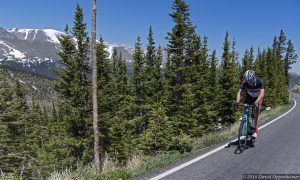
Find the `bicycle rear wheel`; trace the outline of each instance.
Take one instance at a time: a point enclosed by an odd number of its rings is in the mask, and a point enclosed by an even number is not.
[[[238,136],[239,149],[242,150],[246,148],[247,147],[248,131],[248,127],[247,130],[245,126],[246,126],[245,120],[243,119],[240,124]]]

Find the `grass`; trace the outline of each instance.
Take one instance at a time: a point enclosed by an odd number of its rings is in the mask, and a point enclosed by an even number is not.
[[[103,171],[100,175],[96,170],[92,164],[88,166],[82,167],[78,167],[76,171],[70,172],[68,169],[63,172],[56,172],[52,173],[48,180],[72,180],[74,179],[79,180],[83,180],[87,179],[92,180],[96,180],[100,179],[103,180],[107,180],[128,179],[131,177],[137,176],[146,173],[155,168],[164,166],[171,163],[184,156],[178,152],[167,152],[167,153],[156,155],[158,156],[149,156],[135,155],[130,159],[125,167],[118,167],[117,163],[112,161],[107,158],[104,163],[103,167]]]
[[[63,172],[56,172],[52,174],[49,178],[49,180],[67,180],[76,179],[81,180],[85,179],[96,180],[101,179],[105,180],[128,179],[140,175],[147,173],[156,168],[163,167],[181,158],[185,157],[202,149],[225,141],[233,137],[237,134],[239,126],[239,122],[236,122],[229,127],[223,130],[218,132],[214,132],[210,133],[205,136],[198,138],[193,139],[193,148],[191,153],[180,154],[179,152],[167,152],[163,153],[153,156],[135,155],[131,157],[126,166],[121,167],[115,162],[106,157],[103,167],[103,171],[101,174],[96,171],[93,165],[83,167],[79,167],[76,171],[71,172],[67,170]],[[259,121],[260,125],[269,121],[275,117],[291,108],[291,105],[286,105],[275,108],[270,111],[261,113]]]

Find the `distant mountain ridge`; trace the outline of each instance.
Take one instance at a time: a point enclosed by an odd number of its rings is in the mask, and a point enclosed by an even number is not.
[[[290,78],[291,76],[290,81],[290,88],[294,88],[295,86],[299,86],[300,84],[300,75],[296,73],[290,73]]]
[[[30,42],[37,41],[44,42],[46,41],[54,43],[59,44],[58,38],[56,37],[65,33],[56,30],[50,29],[22,29],[14,28],[10,30],[7,31],[10,33],[14,35],[19,39],[23,40],[32,41]]]
[[[8,30],[0,27],[0,64],[10,67],[19,69],[43,75],[53,78],[54,77],[58,77],[54,71],[60,68],[58,52],[60,47],[59,41],[56,37],[65,33],[52,29],[23,29],[15,28]],[[134,47],[130,46],[116,44],[108,42],[104,42],[107,47],[106,50],[110,59],[112,55],[113,48],[116,48],[118,53],[121,53],[123,58],[125,58],[128,66],[128,70],[132,72],[132,55],[134,51]]]

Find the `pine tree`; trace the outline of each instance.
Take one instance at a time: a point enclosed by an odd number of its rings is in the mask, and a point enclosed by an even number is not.
[[[284,66],[285,76],[287,77],[286,82],[286,84],[289,84],[290,79],[289,72],[290,68],[291,70],[291,65],[297,62],[297,58],[298,58],[297,54],[295,52],[293,43],[292,43],[290,39],[287,44],[286,54],[284,60]]]
[[[266,52],[266,58],[265,60],[267,65],[266,67],[266,71],[267,73],[264,79],[265,87],[265,91],[264,104],[267,106],[273,106],[276,102],[276,94],[275,90],[276,76],[275,62],[273,58],[272,57],[272,50],[273,49],[269,48],[268,49]]]
[[[170,53],[167,52],[166,65],[165,64],[164,75],[164,79],[168,81],[170,81],[171,75],[170,73],[172,72],[172,66],[170,57]]]
[[[163,102],[164,98],[165,86],[165,82],[163,78],[162,70],[161,65],[162,67],[163,57],[163,49],[159,46],[155,57],[154,64],[154,83],[153,81],[154,87],[154,91],[155,93],[153,98],[154,102]]]
[[[112,78],[111,87],[115,93],[110,96],[111,102],[115,102],[113,111],[111,113],[111,119],[108,131],[109,143],[108,151],[121,163],[126,163],[126,161],[132,151],[134,146],[134,142],[133,135],[135,127],[135,123],[133,120],[135,113],[133,113],[133,100],[131,90],[132,90],[130,82],[127,76],[127,69],[125,61],[120,53],[117,63],[117,68],[118,66],[116,77]]]
[[[207,115],[211,125],[216,129],[218,128],[218,117],[219,111],[218,113],[219,102],[217,94],[221,93],[220,92],[220,85],[218,82],[218,62],[216,52],[214,49],[210,57],[210,65],[208,71],[208,87],[209,93],[207,98],[209,99],[208,107],[209,105]]]
[[[80,124],[78,128],[79,129],[75,129],[76,133],[80,133],[77,135],[86,136],[85,130],[87,127],[86,119],[89,115],[90,107],[89,101],[91,92],[89,87],[90,83],[88,79],[88,74],[90,71],[88,64],[89,62],[88,52],[89,54],[89,39],[88,34],[89,33],[85,32],[86,28],[86,24],[83,20],[83,15],[82,8],[77,4],[75,12],[74,25],[72,29],[72,33],[73,37],[77,40],[77,50],[74,56],[74,60],[77,65],[75,71],[75,76],[74,80],[73,89],[72,89],[74,93],[72,101],[74,102],[74,106],[78,108],[80,116],[79,119],[81,122],[76,124]],[[81,151],[83,150],[78,150]]]
[[[116,76],[117,72],[117,66],[118,54],[116,49],[114,46],[112,56],[112,73],[114,77]]]
[[[63,121],[66,116],[64,116],[64,118],[60,115],[58,115],[64,113],[62,112],[57,112],[57,107],[53,102],[52,109],[52,116],[51,116],[46,124],[46,127],[48,136],[46,140],[46,144],[44,146],[45,151],[47,154],[46,159],[47,157],[47,161],[43,164],[48,168],[47,172],[53,171],[60,168],[65,167],[71,166],[75,160],[73,156],[69,156],[68,154],[71,154],[72,150],[71,143],[73,138],[70,137],[67,132],[67,127],[68,125],[66,121]],[[56,138],[52,138],[54,134]],[[64,109],[59,109],[62,110]]]
[[[266,51],[264,48],[262,52],[261,51],[258,47],[258,52],[255,63],[254,68],[255,66],[255,71],[257,76],[262,78],[265,82],[266,84],[266,65],[267,67],[266,60]]]
[[[144,96],[144,92],[145,90],[143,85],[145,80],[144,73],[144,58],[141,45],[141,37],[138,37],[135,46],[135,50],[133,56],[134,63],[133,64],[133,75],[132,79],[134,87],[134,90],[136,98],[136,115],[138,116],[142,116],[144,113],[141,106],[145,103],[144,100],[145,100]],[[154,62],[148,62],[152,64]],[[153,61],[153,58],[152,60],[149,61]]]
[[[132,84],[131,83],[127,75],[127,66],[125,60],[122,56],[121,54],[120,54],[118,62],[118,73],[116,77],[117,85],[117,94],[119,97],[118,111],[122,111],[125,112],[126,116],[129,120],[133,118],[134,118],[135,114],[133,110],[134,110],[133,101],[134,103],[135,98],[133,97],[134,95],[132,91],[134,85]]]
[[[54,121],[58,120],[59,117],[58,116],[57,108],[55,104],[56,103],[52,103],[52,118]]]
[[[145,58],[145,62],[146,72],[150,71],[152,70],[154,66],[155,54],[155,44],[154,40],[152,27],[150,25],[148,37],[147,52]]]
[[[145,154],[154,154],[161,151],[167,151],[170,144],[170,143],[172,135],[172,131],[169,119],[166,114],[166,110],[161,103],[156,103],[153,107],[150,113],[149,121],[149,125],[148,127],[143,133],[140,139],[140,149],[142,149],[143,150]]]
[[[171,78],[173,75],[174,77],[173,72],[174,74],[173,67],[170,57],[170,53],[167,52],[167,55],[165,67],[163,73],[163,78],[165,83],[164,84],[164,90],[165,98],[164,96],[163,101],[164,105],[170,109],[171,106],[172,108],[172,100],[171,95],[172,91]],[[168,112],[169,110],[167,110],[167,114]]]
[[[217,91],[215,91],[218,83],[217,80],[218,71],[217,73],[218,60],[217,57],[216,50],[213,50],[213,51],[210,58],[210,64],[208,74],[209,72],[209,88],[211,93],[210,94],[209,99],[214,98],[215,92]]]
[[[147,124],[146,119],[142,116],[144,116],[146,111],[145,106],[146,105],[145,98],[145,71],[144,67],[145,63],[144,56],[142,50],[141,43],[141,39],[142,38],[138,37],[135,46],[135,48],[133,56],[133,74],[132,79],[133,89],[135,100],[135,104],[134,102],[135,109],[134,111],[136,116],[140,119],[138,123],[138,133],[140,133],[145,129]],[[153,63],[153,58],[146,63],[154,64]]]
[[[37,172],[38,165],[36,163],[38,160],[36,154],[37,154],[36,149],[32,148],[36,144],[31,143],[31,139],[27,135],[37,131],[30,122],[31,118],[30,117],[32,113],[31,112],[26,103],[25,95],[20,84],[17,82],[15,86],[10,84],[5,77],[0,74],[0,121],[1,141],[1,153],[0,157],[1,161],[0,166],[3,173],[13,174],[15,177],[26,178],[38,177],[33,175]],[[31,137],[34,139],[39,138],[36,136]],[[29,164],[33,164],[30,167]]]
[[[154,104],[163,102],[163,93],[164,89],[163,85],[164,85],[162,77],[161,68],[163,55],[162,53],[162,49],[160,46],[157,51],[155,48],[155,43],[154,41],[152,28],[150,26],[149,31],[147,48],[147,52],[145,56],[145,72],[144,70],[145,84],[144,88],[145,90],[145,110],[146,112],[144,117],[147,121],[146,124],[148,124],[150,114],[152,107],[153,109]]]
[[[112,122],[111,118],[118,108],[116,107],[118,103],[114,97],[116,97],[117,89],[113,89],[113,83],[112,79],[115,78],[117,71],[117,62],[119,58],[116,49],[114,49],[113,58],[113,64],[110,63],[107,53],[105,50],[106,47],[102,38],[101,37],[97,46],[97,71],[98,79],[97,77],[98,89],[98,111],[101,115],[99,118],[100,129],[101,135],[101,154],[104,154],[105,151],[108,151],[109,141],[108,133]],[[114,63],[114,70],[112,67]]]
[[[158,93],[156,90],[156,76],[155,78],[156,71],[155,62],[157,58],[156,59],[155,48],[155,43],[154,41],[152,27],[150,27],[149,30],[148,41],[147,48],[147,52],[145,56],[145,69],[144,73],[145,81],[145,98],[146,102],[145,103],[148,107],[152,105],[155,101],[157,96],[154,95]],[[145,110],[147,111],[151,110],[149,109],[150,110]]]
[[[178,115],[180,111],[179,107],[182,99],[183,92],[184,76],[183,72],[184,64],[184,58],[185,42],[187,26],[187,20],[189,20],[188,7],[182,0],[174,0],[172,7],[174,11],[170,16],[173,18],[175,25],[172,29],[172,32],[169,32],[167,38],[169,40],[167,52],[169,53],[171,68],[167,69],[173,71],[168,73],[168,77],[170,88],[170,95],[169,99],[170,99],[169,105],[168,114],[176,116]]]
[[[254,56],[254,49],[251,45],[249,53],[249,69],[254,69],[254,65],[255,61]]]
[[[243,80],[243,76],[246,71],[249,70],[250,66],[250,61],[249,63],[250,55],[249,51],[250,50],[246,49],[244,55],[244,57],[242,59],[242,71],[240,73],[240,78],[241,82]]]
[[[49,135],[48,130],[46,127],[48,123],[40,106],[33,100],[31,105],[30,108],[30,114],[25,126],[26,126],[26,130],[27,132],[25,136],[26,137],[26,141],[28,154],[26,154],[30,157],[29,160],[28,165],[31,164],[35,164],[31,167],[34,173],[32,176],[41,178],[46,176],[49,164],[53,164],[53,162],[49,161],[49,158],[46,146],[48,142],[48,139],[50,139]]]
[[[132,125],[127,117],[125,111],[118,111],[112,119],[112,124],[109,130],[110,144],[109,148],[110,154],[112,154],[115,159],[123,165],[126,164],[126,163],[132,152],[133,146],[133,128],[132,130],[133,125]]]
[[[246,71],[250,69],[254,69],[255,67],[254,54],[254,50],[252,46],[251,45],[250,50],[248,49],[245,50],[244,57],[242,59],[242,69],[240,73],[240,81],[244,80],[243,79],[243,76]]]
[[[285,55],[287,54],[286,39],[285,33],[281,29],[280,34],[278,39],[278,43],[277,58],[278,58],[281,65],[284,69],[284,73],[286,85],[288,85],[289,76],[288,72],[286,72],[287,67],[286,69],[287,64],[286,66]]]
[[[210,110],[210,99],[208,99],[210,94],[210,89],[208,88],[209,80],[209,75],[208,71],[209,67],[208,50],[208,46],[207,44],[208,42],[207,37],[204,37],[203,44],[201,41],[200,37],[196,37],[194,43],[195,41],[194,49],[195,55],[193,63],[193,71],[194,71],[191,78],[192,78],[193,86],[193,90],[195,93],[195,100],[196,100],[194,109],[196,122],[195,129],[194,129],[192,134],[195,136],[199,136],[203,135],[206,131],[210,129],[208,126],[211,126],[210,121],[208,117],[208,114]]]
[[[284,67],[283,60],[281,60],[282,56],[282,52],[284,52],[284,46],[283,46],[285,39],[285,37],[281,31],[280,37],[278,40],[276,36],[275,36],[273,41],[272,50],[272,56],[274,63],[275,67],[276,75],[273,88],[275,88],[276,100],[274,105],[278,105],[287,103],[289,98],[287,85],[286,84],[286,78],[284,72]]]
[[[71,34],[69,34],[67,26],[66,30],[66,35],[62,35],[59,39],[61,43],[61,49],[59,53],[64,68],[58,72],[59,76],[60,76],[56,84],[56,88],[61,98],[59,106],[59,110],[62,116],[62,121],[66,122],[67,126],[67,131],[70,137],[67,144],[73,148],[72,152],[70,155],[74,157],[78,162],[82,160],[85,162],[89,162],[91,160],[92,154],[84,154],[87,147],[93,146],[90,139],[91,131],[91,113],[90,82],[88,78],[89,69],[88,65],[89,59],[89,41],[88,34],[85,32],[86,28],[86,24],[83,20],[83,11],[77,3],[74,19],[74,25]],[[74,37],[76,39],[76,43],[72,41]],[[81,159],[84,155],[85,159]],[[91,152],[87,151],[85,152],[89,153]]]
[[[63,72],[62,70],[57,72],[60,78],[56,81],[55,88],[61,97],[62,98],[66,99],[70,97],[73,93],[71,91],[72,80],[75,78],[75,70],[76,64],[73,60],[73,56],[74,56],[76,50],[75,43],[72,38],[72,37],[69,33],[69,29],[68,25],[66,25],[65,30],[65,35],[62,35],[58,37],[59,40],[62,47],[58,53],[60,57],[60,62],[64,68]]]
[[[189,133],[189,132],[195,124],[195,117],[194,113],[188,113],[193,111],[195,105],[197,105],[191,101],[195,101],[194,96],[195,96],[193,90],[194,86],[191,82],[190,76],[192,73],[192,64],[194,59],[192,54],[193,47],[195,44],[195,28],[190,20],[189,7],[184,1],[180,0],[174,0],[172,7],[173,11],[170,15],[173,20],[175,24],[170,33],[169,31],[167,37],[168,41],[167,50],[169,55],[171,68],[168,67],[168,114],[171,118],[171,120],[178,134],[181,130],[185,133]]]
[[[60,101],[58,105],[59,109],[59,117],[58,121],[64,122],[64,127],[66,127],[67,134],[71,138],[63,139],[68,141],[63,143],[65,144],[71,149],[67,151],[64,151],[66,154],[59,154],[63,157],[67,157],[67,154],[72,156],[74,161],[65,161],[63,158],[61,161],[69,163],[63,165],[70,166],[75,163],[76,158],[75,156],[73,147],[75,146],[74,141],[75,140],[74,136],[75,132],[74,132],[73,128],[76,124],[75,117],[78,117],[78,112],[75,107],[73,107],[74,102],[72,102],[74,93],[72,88],[77,84],[74,81],[75,78],[76,64],[74,60],[74,56],[76,49],[75,44],[73,41],[71,36],[68,31],[68,25],[66,31],[66,35],[62,35],[59,39],[61,44],[61,51],[58,53],[61,58],[61,62],[64,66],[64,70],[58,71],[59,77],[56,81],[55,88],[59,95]],[[56,145],[60,142],[52,142],[54,148],[58,148]],[[55,132],[61,129],[54,129]],[[59,126],[52,126],[57,128]]]
[[[228,97],[229,102],[232,102],[236,100],[236,94],[238,90],[240,87],[241,82],[239,76],[240,75],[238,57],[238,53],[236,50],[236,42],[234,38],[232,42],[231,60],[230,66],[231,82],[232,84],[230,88],[229,87],[229,92],[233,93]],[[250,50],[249,63],[250,67],[248,67],[252,69],[254,68],[253,66],[254,60],[253,49],[251,46]],[[232,114],[230,115],[234,120],[237,119],[238,119],[238,115],[236,114]]]
[[[13,89],[5,77],[1,73],[0,76],[0,121],[1,143],[0,166],[3,173],[14,173],[18,174],[20,166],[22,163],[23,154],[21,154],[20,149],[24,149],[21,143],[24,139],[24,132],[20,131],[23,129],[21,125],[22,123],[22,119],[17,109],[16,103],[13,104],[14,98],[14,93]]]
[[[281,63],[283,61],[285,53],[286,53],[286,37],[282,29],[280,32],[280,34],[278,40],[278,42],[277,46],[278,44],[277,56]]]
[[[155,101],[154,97],[157,92],[155,90],[155,83],[156,85],[154,74],[155,76],[155,61],[156,57],[155,50],[155,45],[152,28],[150,25],[148,37],[147,52],[145,56],[145,69],[143,73],[145,78],[144,84],[145,94],[145,103],[146,107],[145,112],[149,112],[150,110],[150,108]]]
[[[20,81],[16,81],[16,86],[15,84],[16,90],[15,88],[16,92],[16,97],[20,100],[21,104],[22,107],[26,107],[27,106],[26,101],[26,99],[24,91],[20,83],[18,82]]]
[[[233,102],[235,101],[236,97],[237,88],[232,88],[236,86],[236,81],[233,72],[237,70],[233,69],[234,66],[233,63],[233,59],[232,52],[230,52],[229,32],[226,32],[225,39],[223,46],[222,60],[221,67],[221,71],[219,81],[220,79],[221,88],[220,97],[221,95],[220,102],[220,111],[223,124],[224,123],[230,123],[234,122],[235,118],[234,119],[232,108],[228,107],[228,103]]]
[[[236,50],[236,42],[237,41],[233,40],[231,50],[232,48],[231,55],[231,61],[230,66],[231,64],[230,72],[232,76],[232,81],[233,85],[230,90],[232,92],[236,92],[239,88],[240,82],[239,75],[239,71],[238,52]],[[249,61],[250,66],[249,68],[253,69],[254,65],[253,67],[254,61],[253,49],[251,46],[250,51],[250,63]],[[236,95],[233,95],[232,99],[235,99]]]

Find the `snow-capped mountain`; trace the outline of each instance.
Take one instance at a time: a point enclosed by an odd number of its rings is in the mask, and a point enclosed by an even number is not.
[[[15,28],[8,30],[0,27],[0,64],[5,65],[9,67],[21,69],[27,71],[29,71],[48,76],[49,77],[56,77],[55,70],[62,67],[59,63],[59,57],[57,53],[60,47],[58,37],[64,33],[56,30],[50,29],[21,29]],[[109,58],[113,57],[112,56],[113,48],[116,48],[118,53],[121,53],[123,58],[125,58],[128,66],[128,70],[131,71],[132,69],[132,56],[134,49],[134,47],[126,45],[120,45],[108,42],[105,42],[106,48]]]
[[[34,41],[38,41],[42,42],[45,41],[54,43],[59,44],[58,38],[56,37],[65,33],[56,30],[50,29],[22,29],[14,28],[10,30],[7,31],[10,33],[16,36],[18,39],[25,40],[33,42]]]
[[[52,77],[56,76],[55,75],[53,69],[56,69],[60,67],[57,60],[59,58],[57,54],[60,45],[56,35],[62,34],[61,32],[53,30],[45,29],[16,29],[6,30],[0,27],[0,64],[15,68],[21,69],[34,72]]]
[[[105,51],[106,50],[108,54],[108,58],[111,59],[112,57],[113,49],[116,48],[118,53],[121,53],[123,58],[125,58],[127,62],[131,62],[132,61],[132,57],[134,50],[134,48],[130,46],[126,45],[119,45],[112,43],[108,42],[104,42],[104,43],[106,47]]]

